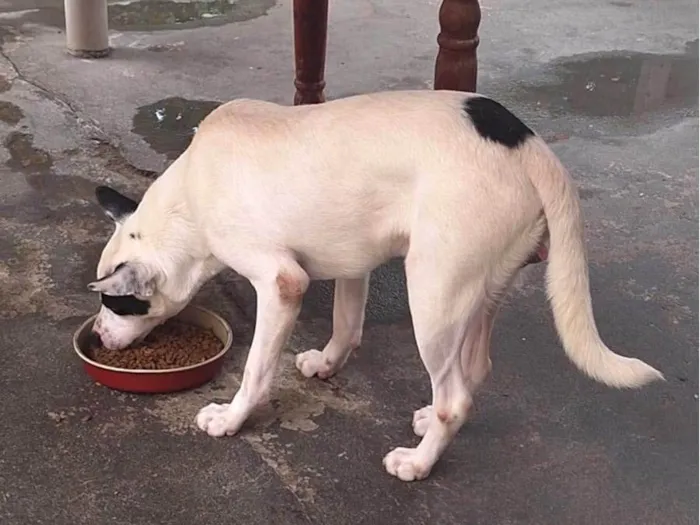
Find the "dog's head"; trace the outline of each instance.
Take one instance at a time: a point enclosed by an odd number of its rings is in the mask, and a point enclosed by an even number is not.
[[[96,196],[99,204],[117,227],[102,253],[97,270],[97,280],[88,285],[89,290],[100,293],[102,305],[92,329],[94,336],[98,336],[104,346],[111,349],[121,349],[145,337],[154,328],[182,310],[190,297],[179,297],[175,298],[165,290],[165,274],[153,244],[140,230],[137,209],[137,202],[108,187],[101,186],[96,189]]]

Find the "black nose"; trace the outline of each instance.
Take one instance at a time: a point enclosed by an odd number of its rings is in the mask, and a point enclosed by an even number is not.
[[[87,344],[89,349],[94,349],[98,348],[102,346],[102,342],[100,336],[95,332],[91,331],[88,336],[87,340]]]

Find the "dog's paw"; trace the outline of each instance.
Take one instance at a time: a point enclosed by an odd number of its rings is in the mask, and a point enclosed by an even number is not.
[[[295,363],[296,367],[305,377],[310,378],[315,375],[322,379],[330,378],[335,372],[330,363],[328,363],[324,357],[322,352],[314,349],[297,354]]]
[[[384,466],[387,472],[392,475],[403,481],[409,481],[420,480],[426,478],[430,472],[431,467],[425,464],[415,448],[396,448],[387,454],[383,461]]]
[[[200,430],[204,431],[209,435],[213,437],[221,437],[225,435],[234,435],[240,428],[242,424],[241,418],[234,412],[230,408],[230,404],[220,404],[212,403],[201,409],[198,413],[195,419],[196,423]]]
[[[415,411],[413,415],[412,425],[415,435],[419,437],[423,437],[426,433],[432,417],[433,415],[433,410],[432,405],[428,405]]]

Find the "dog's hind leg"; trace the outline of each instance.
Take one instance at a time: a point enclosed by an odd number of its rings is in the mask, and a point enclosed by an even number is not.
[[[490,357],[490,339],[494,321],[498,306],[484,306],[475,317],[474,330],[468,333],[461,351],[461,368],[467,389],[473,398],[479,388],[491,371],[492,365]],[[415,434],[420,437],[424,436],[427,431],[433,412],[433,405],[428,405],[414,412],[412,425]]]
[[[306,377],[318,376],[323,379],[333,376],[344,365],[352,351],[360,345],[362,336],[369,281],[369,273],[361,279],[340,279],[335,282],[333,318],[333,331],[332,336],[322,352],[314,349],[303,352],[296,356],[296,367]]]
[[[461,355],[461,364],[467,388],[473,397],[481,385],[491,372],[492,368],[492,363],[490,357],[490,345],[491,335],[495,318],[498,308],[492,305],[483,309],[480,316],[481,320],[478,331],[478,335],[475,339],[474,345],[470,347],[463,347]]]
[[[437,262],[441,258],[432,256],[413,256],[409,253],[406,262],[406,270],[410,307],[416,339],[421,358],[430,376],[433,396],[432,403],[434,410],[425,434],[416,448],[396,448],[383,459],[386,471],[402,480],[409,481],[425,478],[465,421],[473,400],[466,384],[461,365],[461,350],[481,322],[480,314],[485,302],[485,277],[480,269],[474,268],[469,279],[462,285],[457,260],[451,265]]]
[[[498,264],[491,267],[486,281],[488,285],[484,288],[490,298],[485,301],[480,312],[474,317],[474,331],[468,334],[461,351],[461,367],[466,386],[473,397],[481,385],[491,372],[492,366],[490,356],[490,341],[495,318],[502,304],[502,297],[513,285],[523,272],[520,268],[527,255],[532,253],[539,243],[546,229],[546,220],[541,216],[528,227],[503,253]],[[420,437],[426,435],[433,413],[433,405],[428,405],[414,412],[412,423],[414,433]]]

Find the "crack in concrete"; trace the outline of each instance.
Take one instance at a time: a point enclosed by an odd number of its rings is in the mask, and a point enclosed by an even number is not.
[[[60,106],[63,110],[74,118],[87,139],[95,143],[99,148],[109,149],[108,153],[104,151],[99,152],[109,157],[107,168],[117,168],[125,169],[135,175],[152,179],[158,177],[158,172],[139,168],[128,161],[118,145],[114,143],[96,120],[82,115],[79,109],[74,106],[70,101],[35,80],[31,80],[23,75],[16,63],[9,56],[4,49],[0,47],[0,55],[7,63],[14,74],[13,78],[7,79],[11,84],[18,80],[33,87],[49,100]]]
[[[269,404],[258,409],[251,418],[252,430],[246,427],[237,435],[228,439],[241,439],[248,443],[259,458],[268,465],[283,484],[295,497],[307,516],[307,507],[315,502],[316,494],[311,477],[305,474],[309,469],[295,465],[286,457],[293,452],[293,441],[280,442],[277,434],[269,431],[278,428],[304,434],[315,431],[318,427],[314,419],[329,409],[345,416],[361,419],[372,418],[369,400],[348,391],[341,392],[330,383],[301,377],[294,365],[295,352],[286,351],[282,354]],[[169,433],[177,435],[200,431],[194,428],[193,418],[197,411],[209,402],[229,402],[239,386],[241,374],[240,366],[229,362],[222,373],[211,383],[196,390],[156,400],[153,408],[145,410],[149,414],[159,419]],[[202,433],[202,439],[211,439]]]
[[[315,502],[316,492],[311,486],[309,477],[298,474],[290,465],[283,456],[285,452],[279,445],[274,443],[274,439],[278,436],[264,432],[262,435],[244,435],[242,437],[268,466],[274,471],[278,478],[295,498],[300,506],[306,519],[311,522],[306,506]]]

